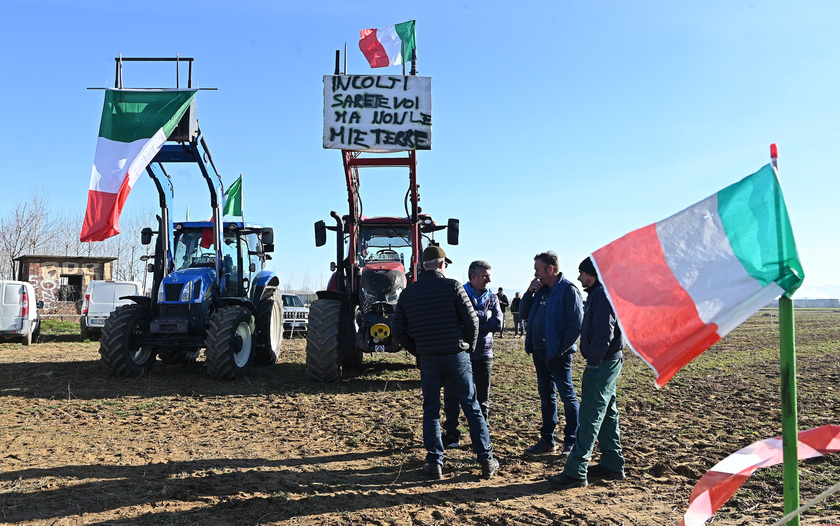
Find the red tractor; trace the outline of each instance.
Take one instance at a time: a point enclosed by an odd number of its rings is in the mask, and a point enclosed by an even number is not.
[[[306,351],[306,371],[311,380],[331,382],[341,379],[343,367],[361,365],[364,352],[397,352],[402,348],[391,336],[391,324],[396,304],[402,290],[416,279],[422,268],[420,258],[424,247],[434,243],[434,232],[447,229],[447,242],[451,245],[458,245],[459,220],[450,218],[446,226],[437,226],[429,215],[421,213],[416,175],[416,152],[408,151],[406,155],[382,157],[363,157],[360,151],[342,150],[348,194],[349,214],[342,216],[333,211],[330,215],[337,221],[333,227],[322,221],[315,222],[315,244],[320,247],[327,243],[327,229],[336,232],[336,261],[331,264],[332,275],[326,291],[319,291],[310,309]],[[406,217],[366,217],[362,215],[359,169],[369,167],[406,167],[409,171],[409,186],[405,201]]]

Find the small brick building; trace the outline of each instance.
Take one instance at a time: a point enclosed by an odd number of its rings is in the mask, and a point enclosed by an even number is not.
[[[14,259],[19,263],[17,280],[30,282],[35,288],[37,301],[43,301],[44,307],[38,310],[43,318],[74,319],[80,315],[84,293],[90,280],[104,280],[113,279],[113,263],[116,257],[79,257],[40,255],[26,255]]]

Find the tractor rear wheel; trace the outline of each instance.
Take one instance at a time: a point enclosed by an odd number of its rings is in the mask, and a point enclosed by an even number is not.
[[[310,307],[306,349],[306,371],[309,379],[321,382],[334,382],[341,379],[342,367],[339,351],[339,330],[342,304],[340,300],[318,299],[313,302]]]
[[[272,365],[277,363],[281,349],[283,326],[281,295],[276,289],[272,294],[260,301],[258,308],[255,339],[257,344],[254,353],[254,364],[259,366]]]
[[[253,333],[253,317],[248,309],[237,306],[226,306],[218,309],[211,319],[209,328],[207,332],[205,356],[208,372],[212,378],[226,380],[240,379],[247,375],[251,360],[254,346]]]
[[[150,371],[155,361],[155,349],[148,346],[142,347],[135,341],[136,337],[147,333],[150,316],[150,310],[147,306],[134,304],[119,307],[107,320],[101,334],[99,351],[101,356],[101,362],[114,374],[121,377],[136,377]]]

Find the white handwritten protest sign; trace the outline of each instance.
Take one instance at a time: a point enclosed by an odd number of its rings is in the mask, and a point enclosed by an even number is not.
[[[370,152],[381,152],[431,149],[431,77],[389,75],[324,75],[324,121],[323,148],[358,150]]]

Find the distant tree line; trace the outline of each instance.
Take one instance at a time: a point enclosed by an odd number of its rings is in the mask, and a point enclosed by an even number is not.
[[[33,192],[28,200],[19,202],[0,219],[0,279],[17,279],[19,262],[14,260],[20,256],[33,255],[99,257],[115,257],[113,271],[114,279],[144,282],[146,263],[140,260],[140,256],[151,253],[153,246],[145,246],[140,243],[140,230],[145,227],[155,227],[155,214],[150,210],[138,212],[130,211],[123,213],[120,219],[120,234],[101,242],[80,242],[79,237],[85,212],[68,212],[55,209],[44,192]]]

